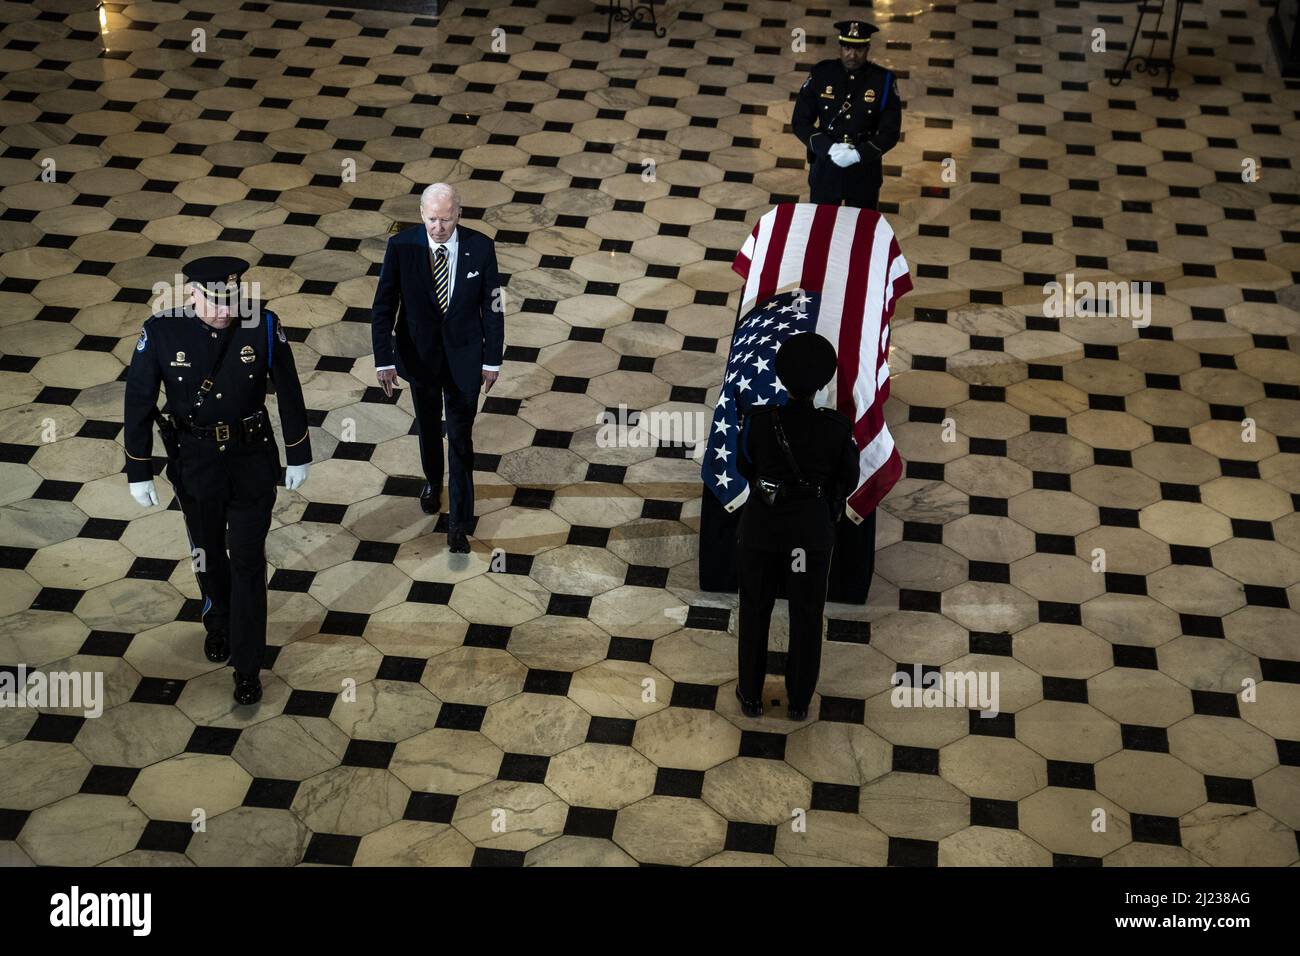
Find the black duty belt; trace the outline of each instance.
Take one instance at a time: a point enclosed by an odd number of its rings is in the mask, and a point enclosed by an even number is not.
[[[211,440],[223,445],[230,442],[241,443],[248,443],[265,438],[271,432],[265,408],[234,423],[220,423],[210,426],[193,426],[177,416],[172,416],[172,421],[180,431],[200,440]]]
[[[774,479],[766,478],[759,476],[758,481],[761,490],[765,484],[771,490],[771,499],[767,503],[772,504],[783,503],[791,501],[816,499],[826,497],[821,482],[804,479],[791,478],[783,479]]]

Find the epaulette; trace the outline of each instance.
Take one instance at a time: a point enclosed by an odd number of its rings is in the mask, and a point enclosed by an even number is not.
[[[842,423],[848,428],[852,429],[852,422],[844,415],[836,409],[824,406],[819,406],[817,410],[820,412],[825,413]]]

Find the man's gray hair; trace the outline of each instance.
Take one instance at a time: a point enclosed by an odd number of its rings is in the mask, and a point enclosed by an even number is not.
[[[461,202],[458,193],[451,185],[444,183],[436,183],[428,186],[421,194],[420,207],[424,207],[434,199],[443,198],[449,198],[458,212],[461,208]]]

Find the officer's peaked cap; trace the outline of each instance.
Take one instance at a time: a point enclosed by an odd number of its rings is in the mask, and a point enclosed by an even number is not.
[[[837,359],[835,349],[827,339],[816,333],[809,332],[796,334],[787,339],[776,352],[775,367],[777,375],[788,392],[800,395],[812,395],[828,383],[834,375],[837,367]]]

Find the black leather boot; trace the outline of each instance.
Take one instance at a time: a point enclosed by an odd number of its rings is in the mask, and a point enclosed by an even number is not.
[[[242,675],[236,672],[234,676],[234,698],[237,703],[243,705],[250,705],[259,701],[262,696],[262,686],[258,674]]]
[[[205,657],[210,661],[216,663],[224,663],[230,658],[229,636],[227,632],[218,630],[212,630],[207,633],[204,646]]]
[[[740,704],[741,709],[745,716],[753,718],[762,717],[764,712],[763,706],[761,700],[753,701],[748,701],[742,696],[738,684],[735,690],[736,697]]]

